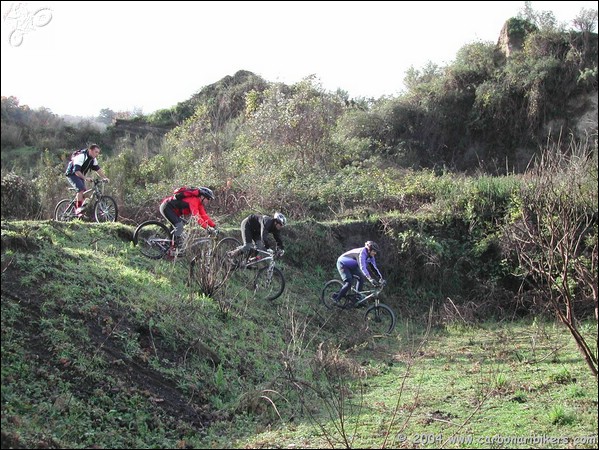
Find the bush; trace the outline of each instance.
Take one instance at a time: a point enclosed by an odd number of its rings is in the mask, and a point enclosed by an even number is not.
[[[38,192],[34,184],[29,180],[17,175],[11,171],[1,178],[1,215],[2,219],[34,219],[39,217],[41,212],[41,203]]]

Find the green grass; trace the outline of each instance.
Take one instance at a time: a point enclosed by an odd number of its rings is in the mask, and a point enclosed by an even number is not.
[[[560,448],[565,445],[490,442],[491,437],[596,437],[597,385],[565,329],[542,321],[469,325],[456,322],[430,328],[401,303],[401,291],[389,286],[387,300],[401,317],[392,337],[372,337],[361,329],[363,311],[327,311],[317,301],[323,282],[335,274],[322,260],[313,267],[295,263],[294,254],[309,254],[309,227],[287,233],[290,258],[280,262],[287,281],[286,291],[274,302],[266,303],[233,286],[211,299],[187,287],[187,266],[182,262],[152,261],[141,256],[128,240],[132,229],[121,224],[97,224],[2,221],[2,447],[205,448],[306,447],[531,448]],[[328,228],[316,228],[321,243],[332,243]],[[571,445],[577,448],[596,448],[596,441],[589,440]],[[595,322],[581,327],[588,336],[597,335]]]
[[[552,323],[539,325],[521,322],[500,325],[491,323],[473,329],[435,330],[427,337],[420,335],[422,346],[406,346],[400,341],[387,343],[383,354],[366,349],[356,356],[374,370],[374,374],[345,384],[352,394],[343,399],[338,395],[336,414],[343,409],[350,413],[342,420],[328,415],[316,414],[313,421],[285,425],[282,429],[261,433],[248,442],[243,439],[232,443],[236,447],[302,446],[315,447],[344,446],[345,438],[355,448],[407,447],[438,448],[442,445],[447,448],[562,448],[564,443],[534,445],[534,438],[554,438],[579,440],[575,448],[592,448],[596,443],[597,416],[597,382],[589,374],[567,332]],[[510,445],[500,445],[502,439],[511,441]],[[340,432],[342,421],[347,434]]]

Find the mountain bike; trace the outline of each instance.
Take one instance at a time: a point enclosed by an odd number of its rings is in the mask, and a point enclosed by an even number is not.
[[[133,241],[143,255],[151,259],[156,259],[168,258],[172,259],[189,254],[193,255],[196,250],[204,244],[213,243],[216,237],[216,233],[205,235],[205,232],[199,225],[191,230],[184,230],[181,239],[181,244],[177,247],[175,243],[174,227],[168,221],[167,223],[156,220],[148,220],[138,225],[133,234]],[[189,221],[189,217],[181,217],[186,227]]]
[[[206,235],[206,231],[198,225],[188,224],[190,218],[184,216],[180,218],[184,221],[186,228],[181,237],[181,244],[177,247],[175,243],[174,228],[170,222],[166,224],[156,220],[148,220],[138,225],[133,234],[133,241],[143,255],[151,259],[163,259],[176,260],[184,257],[189,263],[189,277],[190,283],[198,282],[204,291],[210,294],[225,283],[228,273],[228,266],[216,252],[218,233],[214,232]]]
[[[91,213],[93,218],[97,223],[106,222],[116,222],[118,215],[118,207],[116,201],[111,197],[104,194],[104,186],[107,181],[106,179],[94,179],[92,187],[83,193],[86,198],[86,207],[81,215],[77,215],[75,211],[77,198],[76,193],[73,199],[64,199],[59,201],[55,207],[54,212],[54,219],[57,221],[70,221],[79,218],[88,217]],[[70,187],[69,190],[76,191],[76,188]],[[92,196],[86,197],[90,192]]]
[[[281,270],[276,267],[276,260],[282,256],[282,252],[276,252],[271,249],[263,250],[255,247],[247,254],[241,253],[234,257],[230,256],[230,252],[243,245],[238,239],[231,237],[227,237],[220,241],[216,247],[216,251],[225,262],[227,271],[230,279],[234,280],[255,294],[269,301],[278,298],[283,292],[285,288],[285,279]]]
[[[351,309],[363,306],[372,300],[374,303],[366,309],[364,316],[368,330],[378,333],[391,334],[395,327],[397,319],[393,310],[388,306],[380,301],[379,296],[383,289],[386,283],[384,282],[370,289],[357,291],[356,286],[356,282],[360,278],[354,274],[354,279],[350,291],[343,297],[335,302],[333,295],[340,291],[343,284],[342,280],[334,279],[326,282],[321,293],[321,301],[327,309],[332,309],[336,308],[345,309]]]

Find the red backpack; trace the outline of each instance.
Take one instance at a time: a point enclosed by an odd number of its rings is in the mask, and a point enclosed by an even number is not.
[[[199,197],[200,195],[199,189],[194,187],[189,187],[183,186],[174,190],[173,195],[174,193],[174,197],[178,200],[181,200],[186,197]]]

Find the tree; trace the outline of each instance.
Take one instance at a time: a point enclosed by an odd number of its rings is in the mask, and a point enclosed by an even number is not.
[[[592,373],[596,378],[598,373],[597,346],[598,290],[597,185],[597,148],[589,149],[589,145],[572,142],[568,153],[553,149],[545,150],[537,166],[529,172],[530,179],[521,194],[521,216],[511,230],[511,240],[516,250],[519,264],[525,276],[539,292],[541,300],[547,303],[559,319],[569,330]],[[590,335],[585,335],[579,318],[594,307],[595,331]]]
[[[597,26],[598,14],[598,9],[592,9],[582,8],[576,17],[573,19],[572,24],[577,31],[584,32],[594,32]]]
[[[280,151],[279,156],[285,159],[296,159],[303,166],[310,164],[321,164],[327,159],[328,151],[328,144],[332,130],[343,110],[343,100],[337,96],[324,91],[321,85],[314,76],[309,76],[287,89],[281,85],[274,85],[264,92],[264,100],[252,115],[249,120],[251,131],[256,147],[266,147],[275,148]]]
[[[519,12],[518,16],[526,20],[535,25],[542,30],[555,30],[557,26],[557,21],[553,13],[553,12],[547,10],[543,11],[537,11],[533,10],[532,6],[530,1],[525,1],[525,5],[523,9]]]
[[[112,125],[112,124],[116,117],[116,113],[112,110],[108,108],[103,108],[105,109],[101,109],[98,117],[98,121],[107,125]]]

